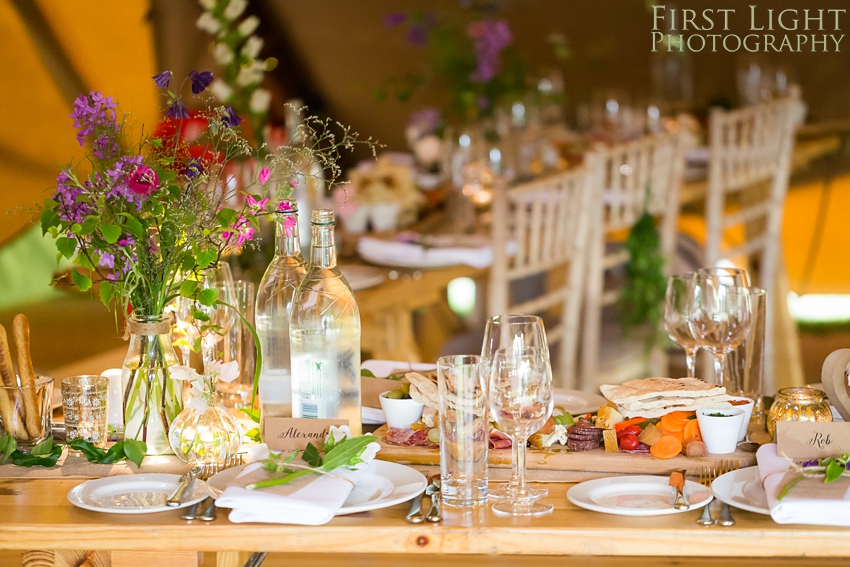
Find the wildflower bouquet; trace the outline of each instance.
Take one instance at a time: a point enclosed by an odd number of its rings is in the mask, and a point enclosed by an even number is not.
[[[164,433],[181,408],[180,392],[168,375],[168,368],[177,362],[157,338],[171,330],[162,316],[167,305],[180,295],[204,306],[220,305],[215,289],[203,289],[204,271],[215,266],[222,256],[254,239],[260,216],[277,214],[300,177],[315,175],[304,169],[304,163],[317,162],[323,166],[325,179],[331,186],[338,184],[340,151],[362,142],[374,147],[372,140],[360,142],[357,134],[337,123],[341,131],[339,138],[329,120],[311,116],[302,120],[302,138],[313,142],[299,147],[253,148],[240,133],[241,119],[230,106],[211,106],[191,118],[197,127],[190,143],[184,135],[184,122],[191,120],[181,94],[188,81],[193,96],[201,95],[213,82],[213,73],[192,71],[176,90],[170,90],[172,72],[166,71],[152,77],[166,100],[167,117],[160,127],[132,143],[128,116],[118,116],[117,101],[96,91],[77,97],[72,115],[80,146],[90,145],[84,160],[61,169],[53,197],[45,200],[41,218],[42,231],[53,235],[58,253],[74,263],[70,278],[81,291],[87,291],[97,282],[101,301],[117,313],[132,313],[130,328],[133,339],[130,350],[138,352],[139,361],[124,364],[130,380],[125,393],[125,436],[148,442],[149,453],[169,451]],[[265,155],[255,180],[240,189],[224,173],[229,161],[256,157],[261,149]],[[200,332],[212,331],[209,316],[195,307],[193,317],[208,326]],[[153,435],[160,444],[150,442]]]

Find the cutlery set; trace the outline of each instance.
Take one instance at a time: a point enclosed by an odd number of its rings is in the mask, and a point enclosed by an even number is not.
[[[214,463],[206,463],[193,467],[182,476],[176,489],[166,501],[166,505],[170,507],[177,507],[181,505],[184,496],[189,490],[193,482],[197,479],[206,481],[217,473],[235,466],[242,464],[242,454],[237,454],[225,460],[224,464]],[[195,520],[212,521],[216,520],[215,499],[207,498],[190,506],[180,518],[186,520]]]
[[[441,480],[439,475],[435,475],[429,478],[429,482],[423,494],[415,498],[411,502],[411,507],[409,512],[405,519],[407,522],[415,524],[426,522],[430,522],[435,523],[441,521],[442,517],[441,508]],[[430,504],[428,512],[423,515],[422,510],[422,501],[425,497],[429,498]]]
[[[714,480],[722,475],[740,468],[738,460],[722,460],[719,466],[705,467],[701,469],[699,482],[704,486],[710,488]],[[719,517],[715,519],[711,518],[710,506],[706,505],[703,510],[702,514],[696,521],[697,524],[706,526],[713,525],[718,525],[727,527],[735,524],[735,520],[732,516],[731,509],[728,504],[724,502]]]

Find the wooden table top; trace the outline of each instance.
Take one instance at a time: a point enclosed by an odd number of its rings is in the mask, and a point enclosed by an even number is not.
[[[652,518],[628,518],[581,510],[565,500],[569,483],[547,483],[555,512],[542,518],[516,519],[495,516],[487,507],[465,512],[446,509],[443,523],[436,525],[410,525],[403,521],[408,509],[407,503],[382,510],[336,518],[324,527],[229,523],[226,510],[220,510],[217,521],[209,523],[187,522],[179,519],[179,510],[133,517],[102,514],[76,508],[67,501],[66,494],[80,479],[0,479],[0,550],[49,549],[105,549],[118,550],[221,551],[252,550],[295,553],[514,554],[569,555],[796,557],[850,557],[850,541],[846,529],[814,526],[778,525],[766,516],[736,510],[737,524],[733,527],[702,527],[695,524],[699,511]]]

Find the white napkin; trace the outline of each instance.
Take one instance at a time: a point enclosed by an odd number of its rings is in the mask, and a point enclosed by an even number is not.
[[[778,495],[791,479],[791,475],[785,476],[791,468],[789,461],[785,457],[777,455],[777,444],[764,444],[757,452],[757,462],[760,476],[762,480],[773,520],[782,524],[805,524],[839,526],[850,526],[850,479],[842,478],[830,484],[824,484],[822,478],[804,480],[794,486],[781,502],[777,501]]]
[[[447,236],[429,238],[427,247],[417,243],[387,240],[365,236],[358,240],[358,252],[363,258],[381,263],[408,265],[421,264],[425,267],[429,265],[440,265],[463,264],[478,268],[487,268],[493,263],[493,253],[492,246],[487,239],[472,235],[460,237]]]
[[[262,463],[258,462],[247,465],[239,475],[225,490],[216,502],[216,507],[231,508],[229,519],[235,523],[253,522],[310,525],[322,525],[328,523],[343,505],[355,486],[360,475],[371,466],[371,462],[380,447],[378,443],[371,443],[362,457],[366,459],[352,470],[342,467],[332,471],[332,475],[307,475],[287,484],[249,491],[244,486],[263,478]]]

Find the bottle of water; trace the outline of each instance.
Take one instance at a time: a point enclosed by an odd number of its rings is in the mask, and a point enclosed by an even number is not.
[[[292,368],[292,385],[293,417],[330,419],[334,418],[347,419],[352,433],[357,436],[361,434],[360,336],[361,330],[359,311],[352,290],[337,266],[334,244],[334,215],[331,210],[319,209],[312,212],[312,239],[310,265],[293,301],[290,329]]]
[[[256,329],[262,349],[262,366],[259,387],[261,406],[261,420],[267,417],[292,417],[292,392],[289,324],[295,293],[307,270],[306,263],[301,253],[298,225],[298,209],[295,200],[284,200],[281,206],[281,213],[276,222],[275,256],[269,265],[261,281],[257,292],[255,314]]]

